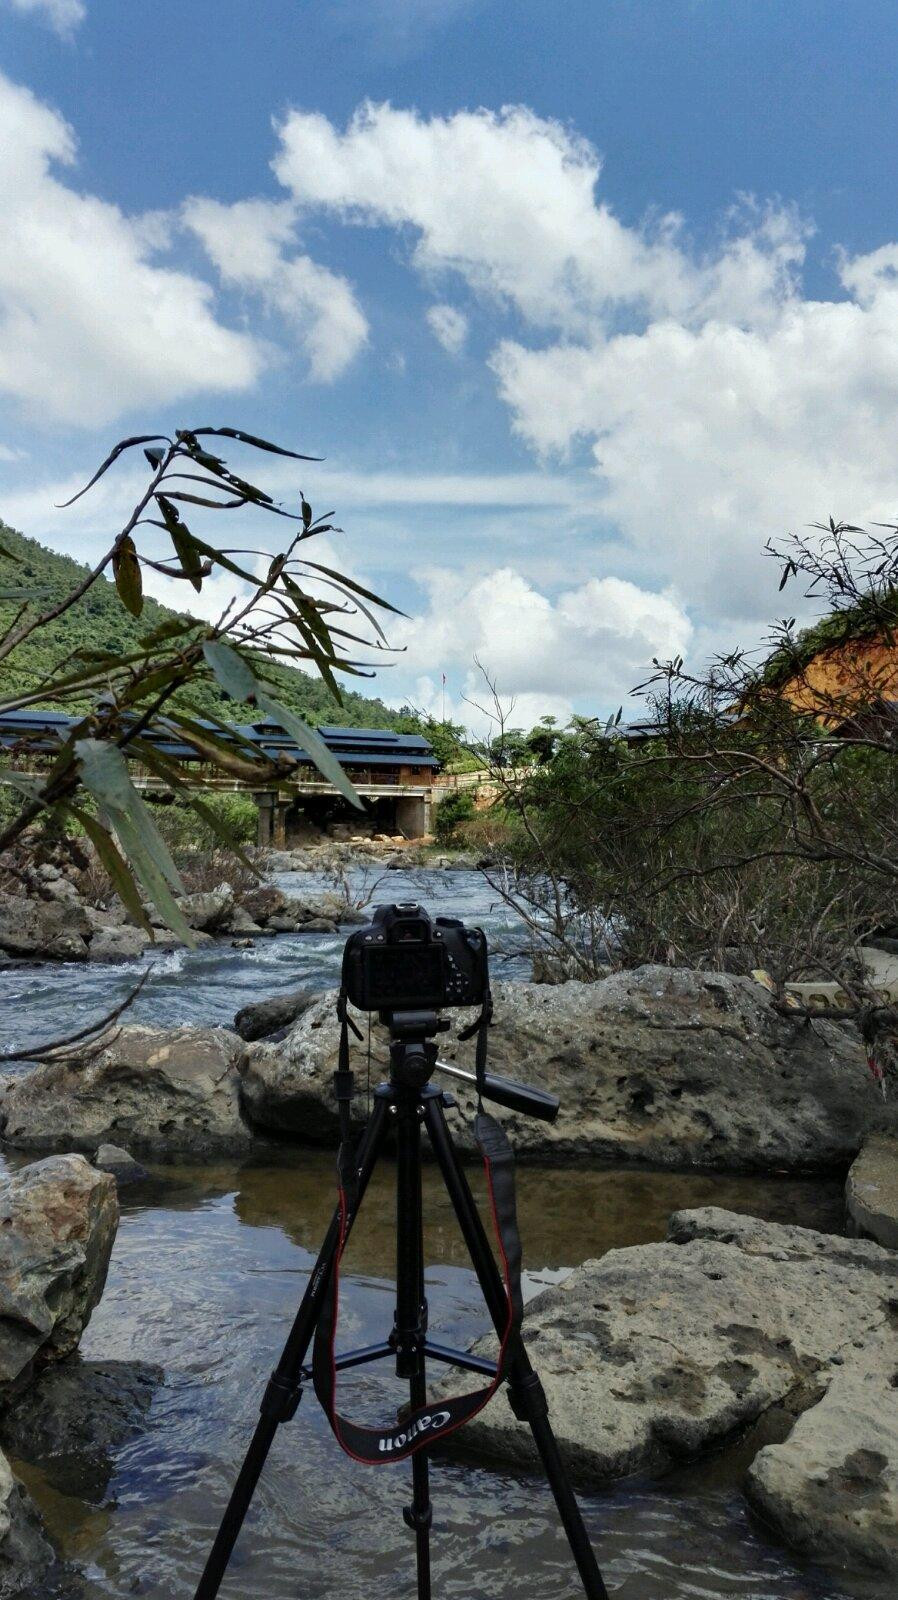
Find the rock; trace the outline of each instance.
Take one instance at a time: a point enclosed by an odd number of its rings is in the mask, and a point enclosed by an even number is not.
[[[260,925],[266,923],[270,916],[281,910],[286,903],[287,897],[280,889],[269,885],[261,885],[240,894],[239,907],[243,913]]]
[[[131,960],[138,958],[150,945],[149,937],[143,929],[135,926],[123,925],[103,927],[94,932],[90,942],[89,957],[91,961],[108,962]]]
[[[490,1068],[499,1074],[530,1082],[560,1095],[561,1111],[554,1125],[501,1111],[518,1153],[525,1159],[581,1160],[592,1157],[735,1169],[801,1169],[849,1162],[882,1107],[855,1033],[827,1022],[799,1029],[777,1014],[766,991],[746,978],[646,966],[589,985],[572,982],[550,987],[504,982],[494,984],[495,1021],[490,1031]],[[298,1019],[283,1043],[252,1046],[243,1069],[244,1104],[253,1121],[314,1140],[335,1139],[337,1123],[332,1091],[338,1036],[333,996],[324,996]],[[446,1036],[440,1040],[440,1056],[471,1068],[474,1050]],[[475,1101],[467,1088],[452,1082],[466,1119],[458,1137],[470,1149],[468,1125]],[[354,1111],[362,1120],[365,1102],[360,1094]],[[456,1028],[470,1019],[470,1012],[457,1013]]]
[[[56,880],[43,883],[41,890],[41,897],[48,902],[55,902],[64,906],[81,908],[82,904],[81,898],[75,885],[68,879],[59,874]]]
[[[367,914],[352,906],[338,894],[325,893],[310,899],[290,898],[285,897],[280,908],[269,915],[266,925],[268,931],[279,932],[335,932],[341,924],[361,923],[368,920]]]
[[[132,1157],[128,1151],[114,1144],[104,1143],[97,1150],[93,1164],[98,1170],[110,1173],[116,1180],[118,1187],[147,1179],[149,1175],[146,1169]]]
[[[301,986],[244,1007],[235,1015],[234,1026],[239,1036],[248,1042],[264,1038],[294,1022],[318,997],[316,991]]]
[[[267,848],[256,854],[256,862],[264,867],[266,871],[276,873],[287,873],[297,870],[297,855],[301,857],[301,853],[271,848]]]
[[[27,1166],[0,1184],[0,1392],[8,1393],[28,1377],[34,1366],[61,1359],[73,1352],[103,1290],[119,1217],[115,1181],[109,1174],[97,1172],[81,1155],[58,1155]]]
[[[860,1231],[892,1249],[898,1249],[898,1138],[881,1135],[868,1139],[850,1169],[846,1183],[846,1202],[849,1216]]]
[[[184,949],[185,945],[183,940],[176,934],[170,930],[154,926],[154,937],[150,948],[155,952],[174,949]],[[198,948],[215,943],[215,935],[204,931],[192,930],[192,940],[194,948]]]
[[[898,1578],[898,1388],[893,1371],[890,1378],[882,1371],[837,1373],[821,1401],[799,1418],[786,1441],[760,1450],[749,1470],[745,1489],[753,1505],[786,1539],[818,1560],[841,1566],[864,1567]],[[894,1369],[897,1357],[893,1347],[890,1365]]]
[[[37,1512],[24,1488],[14,1476],[6,1458],[0,1452],[0,1600],[34,1600],[39,1593],[62,1594],[58,1584],[66,1572],[46,1535]]]
[[[228,914],[227,921],[227,932],[243,936],[258,936],[262,931],[260,926],[241,905],[234,905]]]
[[[5,1448],[29,1465],[38,1467],[56,1491],[98,1504],[103,1500],[114,1465],[114,1452],[144,1427],[153,1396],[164,1380],[162,1368],[141,1362],[92,1362],[75,1357],[43,1372],[0,1418],[0,1437]]]
[[[234,901],[234,894],[230,884],[224,883],[211,890],[182,896],[178,901],[178,905],[187,922],[191,927],[204,932],[213,932],[226,923]]]
[[[105,907],[96,907],[85,903],[84,908],[84,914],[93,933],[103,929],[125,926],[134,926],[127,921],[127,913],[123,906]]]
[[[589,1261],[529,1303],[523,1324],[526,1342],[547,1394],[552,1420],[563,1454],[580,1480],[596,1484],[639,1472],[657,1473],[718,1445],[777,1406],[796,1414],[824,1396],[834,1374],[870,1369],[889,1382],[896,1364],[883,1341],[898,1287],[898,1257],[871,1242],[851,1240],[708,1208],[673,1215],[667,1242],[609,1251],[601,1260]],[[505,1405],[493,1403],[465,1429],[466,1442],[503,1461],[531,1465],[535,1458],[530,1434]],[[454,1373],[448,1389],[467,1382]],[[475,1347],[481,1353],[495,1345],[484,1340]]]
[[[88,954],[87,939],[92,929],[84,908],[0,893],[0,948],[12,954],[47,960],[85,960]]]
[[[225,1028],[178,1028],[169,1030],[134,1025],[122,1028],[106,1048],[42,1065],[26,1075],[0,1083],[0,1132],[11,1145],[33,1149],[74,1148],[93,1152],[100,1143],[124,1141],[142,1151],[158,1153],[239,1150],[248,1144],[251,1136],[240,1114],[238,1069],[244,1046]]]

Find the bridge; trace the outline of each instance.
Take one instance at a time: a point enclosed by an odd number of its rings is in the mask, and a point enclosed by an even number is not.
[[[340,793],[318,771],[308,754],[277,724],[269,720],[228,726],[238,754],[240,736],[250,738],[272,761],[290,761],[291,769],[264,789],[221,773],[179,735],[177,730],[161,720],[141,737],[184,768],[184,780],[190,787],[215,792],[250,793],[258,808],[258,844],[286,847],[309,824],[319,828],[358,817]],[[431,746],[422,735],[327,725],[317,730],[355,787],[377,832],[398,833],[413,839],[430,831],[433,781],[440,765]],[[79,719],[55,711],[32,709],[0,713],[0,748],[27,770],[37,770]],[[130,767],[135,785],[157,800],[173,799],[172,786],[136,761]],[[219,726],[196,717],[197,724],[219,738],[228,737]]]

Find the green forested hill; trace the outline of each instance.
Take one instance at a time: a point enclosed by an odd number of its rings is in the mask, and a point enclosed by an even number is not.
[[[142,637],[175,613],[147,597],[141,617],[137,620],[124,609],[111,582],[101,577],[86,595],[65,614],[22,643],[0,667],[0,701],[12,695],[33,690],[59,662],[76,647],[84,646],[127,654]],[[390,710],[382,701],[345,688],[342,706],[335,701],[319,678],[295,668],[280,665],[266,668],[277,683],[277,697],[313,725],[328,723],[413,731],[420,725],[411,712]],[[56,553],[0,523],[0,544],[19,560],[14,562],[0,556],[0,588],[40,585],[50,591],[39,601],[42,608],[72,591],[88,569],[71,558]],[[252,707],[230,700],[212,683],[190,688],[190,704],[231,721],[250,721],[254,715]],[[0,600],[0,636],[18,609],[13,602]]]

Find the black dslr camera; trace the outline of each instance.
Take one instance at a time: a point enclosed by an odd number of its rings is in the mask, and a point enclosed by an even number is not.
[[[433,919],[414,901],[375,907],[372,923],[353,932],[345,946],[342,971],[342,985],[350,1004],[363,1011],[435,1011],[447,1007],[481,1007],[488,989],[487,942],[482,930],[466,927],[460,920],[443,916]]]

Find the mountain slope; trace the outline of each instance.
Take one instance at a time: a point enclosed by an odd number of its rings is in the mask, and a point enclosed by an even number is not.
[[[127,654],[143,636],[176,613],[147,597],[139,620],[125,611],[111,582],[101,577],[87,594],[67,612],[22,643],[0,667],[0,700],[33,690],[62,659],[75,648],[84,646]],[[282,702],[313,725],[326,723],[416,731],[420,724],[411,712],[390,710],[381,700],[345,688],[343,704],[338,704],[318,677],[286,665],[268,667]],[[45,585],[50,592],[40,601],[41,608],[68,595],[89,569],[71,558],[52,551],[0,522],[0,544],[19,560],[14,562],[0,556],[0,587]],[[195,707],[233,721],[251,721],[256,714],[250,706],[229,699],[215,684],[199,684],[188,693]],[[0,600],[0,637],[18,609],[15,602]],[[74,700],[66,708],[78,708]]]

